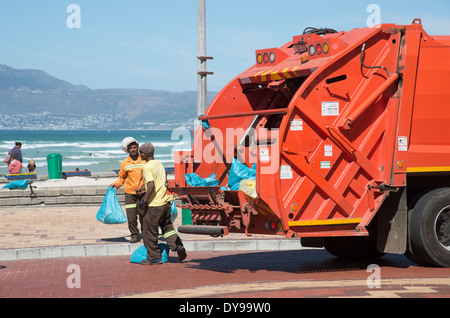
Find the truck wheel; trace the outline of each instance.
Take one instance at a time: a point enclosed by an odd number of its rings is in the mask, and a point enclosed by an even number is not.
[[[377,251],[376,244],[376,238],[372,237],[337,237],[335,238],[326,238],[324,248],[329,252],[334,255],[338,257],[350,259],[367,260],[374,260],[386,255]]]
[[[346,247],[347,241],[346,243],[345,237],[327,237],[326,239],[325,237],[324,247],[329,253],[337,257],[342,258],[350,258],[351,256]]]
[[[419,261],[422,265],[450,267],[450,188],[441,188],[430,191],[419,199],[412,212],[409,223],[410,241],[409,251],[415,256],[414,259]]]

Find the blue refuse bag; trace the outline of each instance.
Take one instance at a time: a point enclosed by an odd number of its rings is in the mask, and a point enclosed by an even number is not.
[[[206,178],[202,178],[195,173],[190,173],[192,174],[186,174],[185,177],[187,184],[192,187],[207,186],[217,186],[219,183],[219,181],[215,179],[217,174],[213,173],[208,177]]]
[[[27,188],[29,180],[27,179],[23,180],[16,180],[8,183],[4,186],[1,188],[18,189],[23,189]]]
[[[248,167],[244,164],[240,162],[235,158],[233,158],[232,164],[230,169],[229,176],[228,187],[232,190],[239,190],[239,185],[241,181],[245,179],[249,179],[251,180],[256,179],[256,163],[250,168]]]
[[[178,215],[177,207],[176,206],[175,201],[172,201],[171,208],[171,222],[174,223]]]
[[[144,245],[142,245],[133,252],[130,258],[130,262],[140,264],[142,260],[147,259],[147,250]],[[168,261],[169,250],[169,246],[165,243],[158,243],[158,245],[159,249],[160,249],[162,262],[165,263]]]
[[[108,189],[102,204],[96,215],[97,220],[105,224],[119,224],[124,223],[128,221],[117,198],[116,192],[114,188],[108,186]]]

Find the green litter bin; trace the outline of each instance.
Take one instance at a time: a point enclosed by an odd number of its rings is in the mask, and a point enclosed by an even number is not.
[[[47,157],[48,173],[49,179],[62,179],[62,156],[59,154],[49,154]]]
[[[192,215],[190,210],[188,209],[182,209],[182,225],[191,225],[193,224],[192,219]]]

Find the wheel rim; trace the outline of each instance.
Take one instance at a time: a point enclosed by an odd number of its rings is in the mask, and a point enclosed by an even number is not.
[[[443,248],[449,251],[450,251],[450,205],[449,205],[445,207],[437,214],[435,221],[435,234],[438,241]]]

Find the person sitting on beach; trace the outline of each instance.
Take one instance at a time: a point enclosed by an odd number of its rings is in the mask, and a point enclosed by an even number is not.
[[[21,150],[22,144],[21,142],[17,142],[16,141],[15,146],[7,153],[11,156],[15,154],[16,159],[22,163],[22,155]],[[11,163],[12,159],[11,157],[9,163]]]
[[[27,172],[30,173],[34,173],[36,172],[36,168],[35,161],[33,160],[29,160],[29,162],[27,168]]]
[[[18,160],[17,161],[16,156],[17,155],[13,154],[11,156],[11,161],[9,165],[9,170],[10,174],[20,174],[23,167],[22,163]]]
[[[143,195],[144,183],[142,175],[142,170],[146,162],[141,157],[139,154],[139,144],[133,137],[127,137],[122,142],[122,149],[130,155],[126,159],[122,161],[120,170],[118,174],[118,178],[109,186],[113,188],[120,188],[123,184],[125,195],[125,205],[128,222],[128,227],[130,231],[131,235],[130,243],[135,243],[139,241],[138,216],[141,226],[141,231],[142,233],[143,219],[146,209],[140,209],[138,205]]]

